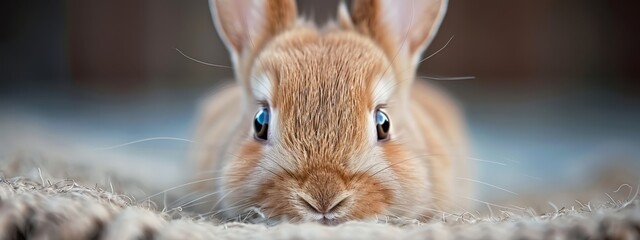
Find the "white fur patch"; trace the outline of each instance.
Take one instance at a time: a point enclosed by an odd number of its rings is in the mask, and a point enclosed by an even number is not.
[[[373,92],[372,93],[374,106],[376,106],[387,103],[391,97],[397,85],[391,77],[387,76],[379,76],[377,81],[374,84]]]
[[[270,79],[267,75],[259,75],[261,76],[251,78],[250,83],[252,93],[256,100],[261,101],[267,101],[267,102],[271,99],[273,95],[272,88],[273,85],[271,80]]]

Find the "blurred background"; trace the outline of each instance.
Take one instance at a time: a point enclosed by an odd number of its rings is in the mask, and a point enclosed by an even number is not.
[[[437,77],[475,76],[475,80],[449,81],[429,80],[449,90],[462,104],[467,114],[474,150],[474,162],[478,168],[477,180],[509,190],[505,191],[483,184],[478,184],[481,200],[521,196],[536,189],[585,191],[602,182],[606,191],[616,190],[621,182],[638,185],[640,179],[632,177],[640,168],[640,37],[637,18],[638,2],[607,0],[473,1],[451,0],[448,13],[438,35],[426,53],[430,55],[455,36],[444,50],[421,65],[418,75]],[[212,24],[207,1],[148,0],[128,1],[67,0],[63,1],[4,1],[0,10],[0,152],[5,158],[17,149],[28,153],[38,145],[47,145],[69,158],[73,149],[86,153],[78,159],[102,159],[116,167],[125,165],[132,175],[161,176],[158,184],[168,186],[183,179],[187,170],[188,142],[164,140],[149,141],[111,149],[95,149],[152,137],[171,137],[191,139],[197,103],[206,93],[232,78],[232,70],[199,64],[180,55],[176,48],[195,58],[206,62],[230,66],[229,58]],[[299,1],[300,12],[322,23],[335,16],[338,1],[306,1]]]

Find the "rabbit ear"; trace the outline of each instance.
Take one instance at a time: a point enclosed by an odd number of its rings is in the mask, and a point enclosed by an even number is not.
[[[250,55],[260,49],[267,40],[295,23],[297,16],[297,12],[295,0],[209,0],[210,8],[217,31],[231,54],[234,65],[238,66],[244,56],[251,57]]]
[[[417,64],[422,53],[434,37],[444,17],[446,11],[448,0],[354,0],[352,8],[352,18],[357,30],[371,37],[380,45],[384,48],[387,54],[393,58],[398,54],[404,54],[413,65]]]
[[[353,24],[352,19],[348,11],[347,4],[343,1],[341,1],[338,6],[338,11],[337,15],[339,26],[344,29],[353,29]]]

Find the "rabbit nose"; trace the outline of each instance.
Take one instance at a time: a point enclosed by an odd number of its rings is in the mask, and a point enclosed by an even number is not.
[[[315,198],[311,196],[304,194],[299,194],[302,203],[306,206],[308,210],[315,213],[324,215],[325,217],[330,213],[334,212],[338,209],[342,207],[350,195],[351,194],[339,194],[334,197],[327,199],[319,198]]]

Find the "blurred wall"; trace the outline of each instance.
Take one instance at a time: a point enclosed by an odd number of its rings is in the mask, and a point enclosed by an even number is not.
[[[149,0],[132,1],[128,0],[99,1],[95,0],[69,0],[65,1],[9,1],[2,3],[0,49],[2,53],[0,71],[2,78],[0,85],[2,94],[27,94],[40,91],[86,91],[112,95],[129,95],[147,91],[210,87],[221,79],[230,78],[233,73],[227,69],[204,66],[182,57],[174,48],[179,48],[190,56],[211,63],[230,65],[227,54],[216,34],[211,20],[207,1]],[[511,1],[507,0],[477,1],[451,0],[448,14],[436,39],[427,52],[433,52],[442,46],[450,37],[455,36],[451,44],[443,51],[423,64],[419,74],[435,76],[477,76],[476,80],[465,84],[467,88],[490,89],[489,94],[505,94],[517,97],[519,92],[545,93],[581,89],[596,89],[637,101],[640,92],[638,58],[640,54],[640,36],[635,19],[639,3],[631,1],[597,0],[592,1],[570,0]],[[334,15],[338,0],[318,1],[299,1],[301,12],[323,22]]]

